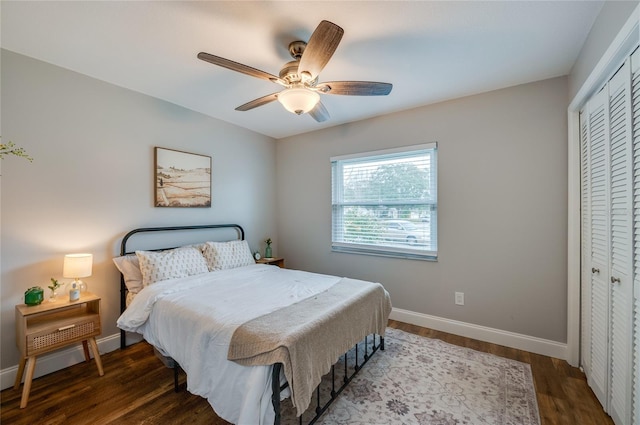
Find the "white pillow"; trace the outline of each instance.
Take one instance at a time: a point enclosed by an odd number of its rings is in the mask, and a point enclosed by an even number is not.
[[[210,271],[234,268],[248,265],[255,264],[253,256],[246,240],[236,240],[225,242],[207,242],[203,250],[203,254],[206,260]]]
[[[126,287],[130,293],[138,293],[143,287],[143,277],[140,269],[138,257],[134,254],[127,255],[114,258],[112,259],[118,269],[123,275]]]
[[[199,243],[195,244],[191,244],[178,247],[180,248],[195,248],[202,252],[206,244],[207,243]]]
[[[149,251],[135,251],[139,261],[143,279],[143,285],[147,286],[156,282],[176,278],[184,277],[208,272],[207,263],[199,249],[192,247],[187,247],[155,252]]]

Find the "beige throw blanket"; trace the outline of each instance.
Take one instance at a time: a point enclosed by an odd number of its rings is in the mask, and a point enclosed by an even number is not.
[[[391,309],[390,296],[379,283],[343,278],[328,290],[292,305],[249,321],[240,326],[233,335],[228,352],[228,359],[243,365],[269,365],[277,363],[283,363],[285,376],[290,385],[292,402],[297,411],[298,416],[304,412],[310,403],[312,392],[339,357],[367,335],[373,333],[383,336]]]

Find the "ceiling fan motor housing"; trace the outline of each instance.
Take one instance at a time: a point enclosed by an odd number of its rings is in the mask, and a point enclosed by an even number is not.
[[[312,87],[316,85],[318,80],[318,77],[312,80],[306,79],[298,73],[300,61],[296,60],[289,62],[284,65],[280,71],[279,76],[281,79],[292,85],[294,85],[298,83],[302,83],[306,86],[310,86]]]
[[[310,74],[306,73],[299,73],[299,68],[300,60],[307,46],[307,43],[303,41],[298,40],[290,43],[289,46],[289,52],[294,60],[285,64],[280,71],[279,76],[280,78],[290,84],[301,83],[305,84],[307,86],[314,86],[317,84],[318,78],[312,79]]]
[[[295,60],[286,63],[281,69],[279,75],[280,78],[290,84],[299,83],[301,79],[298,73],[299,61]]]

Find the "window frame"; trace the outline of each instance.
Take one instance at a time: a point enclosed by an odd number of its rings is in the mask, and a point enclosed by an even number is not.
[[[438,169],[437,165],[438,143],[432,142],[415,145],[330,157],[331,169],[331,251],[336,252],[349,253],[431,261],[437,261],[438,253],[437,213],[438,209]],[[341,227],[338,221],[343,219],[344,215],[338,215],[337,210],[355,202],[344,202],[343,198],[344,186],[344,178],[341,170],[344,164],[353,161],[370,159],[372,163],[380,160],[385,156],[399,155],[431,149],[430,168],[433,194],[430,201],[425,203],[430,205],[431,213],[429,223],[430,235],[432,240],[430,249],[421,249],[381,244],[370,244],[339,241],[339,234],[344,231],[344,226]],[[339,178],[339,185],[335,182]]]

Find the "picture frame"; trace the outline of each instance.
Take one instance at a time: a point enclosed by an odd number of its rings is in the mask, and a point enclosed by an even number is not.
[[[154,147],[154,207],[201,208],[211,207],[211,173],[212,161],[211,156],[158,147]]]

